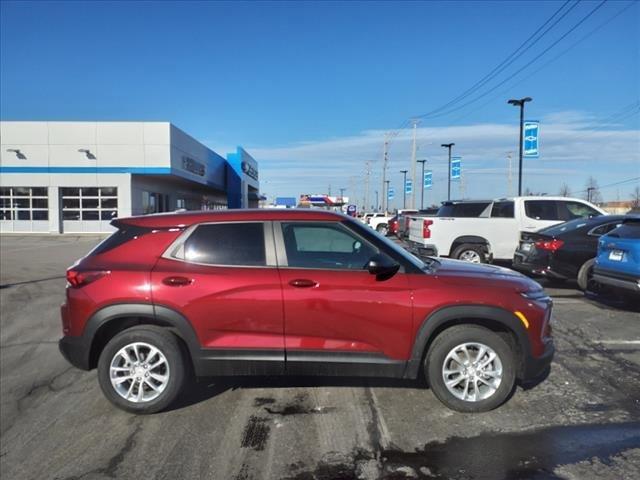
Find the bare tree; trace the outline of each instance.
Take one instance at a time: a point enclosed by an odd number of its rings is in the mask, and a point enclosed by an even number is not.
[[[585,185],[585,199],[593,203],[597,204],[602,202],[602,198],[596,178],[592,176],[590,176]]]
[[[637,185],[632,192],[630,196],[631,198],[631,207],[634,208],[640,208],[640,185]]]
[[[565,183],[563,183],[560,188],[559,193],[560,196],[566,197],[570,197],[571,195],[571,191],[569,186]]]

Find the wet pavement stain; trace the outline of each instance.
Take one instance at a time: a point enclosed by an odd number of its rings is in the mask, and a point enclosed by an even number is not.
[[[310,406],[308,396],[306,393],[295,395],[293,400],[282,405],[265,406],[264,410],[270,414],[282,416],[321,414],[331,413],[337,409],[334,407]],[[275,402],[266,402],[268,404]],[[257,402],[253,403],[257,406]]]
[[[520,433],[488,433],[469,438],[452,437],[443,442],[434,442],[427,444],[421,449],[411,452],[392,449],[379,451],[376,455],[355,451],[350,460],[336,463],[321,462],[312,470],[294,471],[291,480],[357,479],[358,463],[371,458],[379,458],[379,479],[392,480],[409,478],[474,480],[481,479],[559,479],[553,472],[559,466],[595,459],[609,465],[612,457],[626,450],[640,447],[640,421],[620,424],[586,425],[553,427]]]
[[[270,427],[267,423],[269,419],[258,417],[251,415],[244,430],[241,441],[241,446],[244,448],[250,448],[259,451],[263,451],[268,440],[270,432]]]
[[[276,400],[272,398],[268,397],[256,397],[254,400],[254,407],[260,407],[266,405],[272,404],[276,402]]]

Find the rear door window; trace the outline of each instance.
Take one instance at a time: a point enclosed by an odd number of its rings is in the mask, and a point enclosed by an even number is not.
[[[493,205],[491,215],[492,218],[514,218],[514,201],[505,201],[503,202],[495,202]]]
[[[553,200],[525,200],[525,213],[527,217],[538,220],[559,220],[557,209],[557,202]]]
[[[195,229],[184,243],[184,259],[189,262],[217,265],[234,266],[266,266],[266,260],[264,234],[264,225],[260,223],[220,223],[216,224],[206,224],[200,225]]]
[[[640,239],[640,221],[628,221],[617,228],[611,231],[610,236],[618,238]]]

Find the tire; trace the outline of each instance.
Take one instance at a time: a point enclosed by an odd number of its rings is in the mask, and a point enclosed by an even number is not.
[[[388,225],[382,224],[381,224],[376,227],[377,232],[385,236],[388,234],[389,229]]]
[[[588,289],[591,280],[593,269],[595,262],[595,258],[586,261],[579,270],[577,277],[577,283],[580,290],[585,291]]]
[[[98,377],[101,389],[109,401],[119,408],[132,413],[141,414],[151,414],[165,409],[173,403],[183,389],[188,370],[184,354],[175,335],[160,327],[144,325],[130,328],[121,332],[112,338],[101,352],[98,363]],[[132,378],[118,382],[117,387],[112,382],[112,373],[115,378]],[[138,358],[137,367],[133,367],[126,359],[127,355],[132,361]],[[142,386],[142,398],[138,401],[141,384]],[[158,351],[151,356],[152,348]],[[112,366],[120,370],[112,370]],[[127,373],[126,368],[132,368]],[[159,381],[169,376],[165,381]],[[125,395],[132,399],[126,399]],[[150,359],[150,363],[145,362]]]
[[[490,411],[504,403],[514,389],[517,360],[513,350],[503,338],[491,330],[475,325],[459,325],[447,329],[434,340],[425,359],[424,371],[433,393],[448,408],[461,412],[473,413]],[[450,354],[466,344],[472,363],[475,359],[474,355],[480,353],[479,345],[488,349],[479,362],[487,362],[490,350],[497,355],[497,359],[488,364],[484,374],[479,375],[482,380],[471,380],[468,384],[467,399],[460,398],[464,393],[464,386],[467,381],[464,373],[445,375],[450,380],[457,380],[460,376],[464,379],[452,387],[458,394],[452,393],[445,383],[444,366],[448,371],[466,368],[451,358]],[[500,382],[495,382],[499,375],[501,371]],[[459,353],[458,358],[466,360],[463,356]],[[490,383],[491,387],[486,386],[483,381]],[[470,397],[473,389],[475,399]],[[474,384],[480,388],[475,389]]]
[[[466,261],[473,263],[487,263],[486,252],[484,247],[480,245],[474,244],[462,244],[454,249],[451,258]]]

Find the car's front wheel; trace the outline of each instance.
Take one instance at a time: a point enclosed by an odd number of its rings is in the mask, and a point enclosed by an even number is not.
[[[493,331],[474,325],[458,325],[445,330],[433,341],[425,360],[425,369],[431,389],[439,400],[449,408],[462,412],[484,412],[496,408],[506,400],[514,388],[516,359],[511,348],[503,338]]]
[[[185,360],[177,338],[170,332],[156,326],[137,326],[120,332],[109,341],[101,353],[98,363],[98,376],[100,385],[106,397],[116,406],[132,413],[147,414],[163,410],[176,400],[185,382],[186,372]]]

